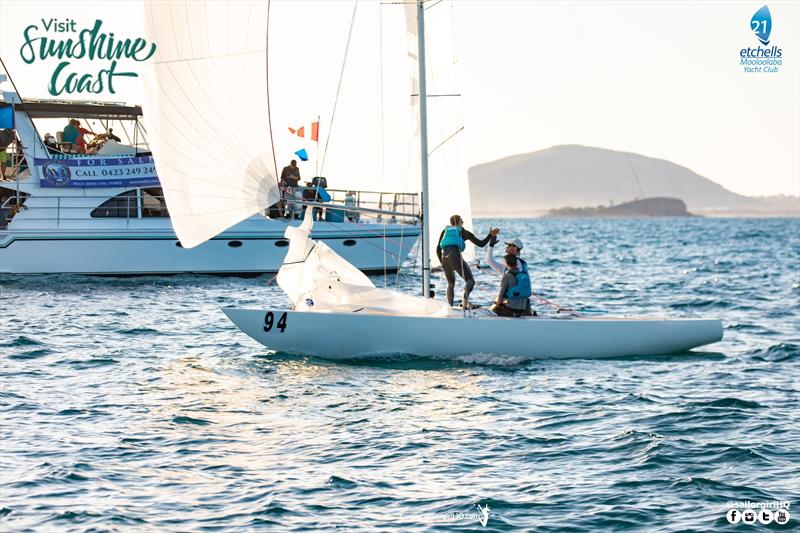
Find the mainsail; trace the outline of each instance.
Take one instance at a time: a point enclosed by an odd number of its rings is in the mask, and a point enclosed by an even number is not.
[[[454,2],[437,2],[425,11],[426,62],[428,150],[429,184],[429,220],[425,221],[430,235],[430,256],[433,264],[438,263],[436,253],[439,233],[449,222],[450,215],[459,214],[467,228],[472,229],[472,218],[469,187],[463,147],[464,125],[460,91],[460,78],[453,17]],[[412,76],[412,93],[411,104],[414,116],[419,117],[419,85],[417,65],[418,59],[416,4],[406,3],[404,7],[407,33],[407,44]],[[467,260],[474,259],[474,249],[469,245],[463,254]],[[418,141],[411,156],[413,160],[419,161],[419,146]],[[415,139],[420,135],[417,128]]]
[[[150,0],[145,3],[145,23],[149,38],[159,46],[148,65],[149,70],[142,78],[145,84],[143,107],[148,137],[174,229],[183,246],[190,249],[279,200],[276,169],[269,129],[267,90],[267,37],[268,4],[260,1],[219,2],[195,0],[191,2],[165,2]]]

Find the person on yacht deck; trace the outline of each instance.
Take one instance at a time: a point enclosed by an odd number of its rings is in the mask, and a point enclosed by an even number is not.
[[[519,261],[516,255],[510,253],[505,256],[506,271],[503,275],[498,295],[491,309],[499,316],[506,317],[514,317],[531,316],[529,299],[532,293],[529,275],[519,267]]]
[[[75,126],[78,130],[79,134],[77,138],[78,149],[80,153],[86,153],[87,149],[87,143],[84,134],[90,134],[96,136],[96,134],[92,131],[82,127],[79,120],[75,119]]]
[[[517,257],[518,265],[519,270],[528,273],[528,263],[520,257],[523,246],[521,239],[516,238],[505,242],[506,246],[505,253],[513,255]],[[497,238],[493,238],[490,242],[486,252],[485,261],[495,272],[502,276],[507,272],[506,266],[497,261],[493,254],[494,247],[497,242]],[[531,315],[530,298],[527,301],[527,313]]]
[[[527,262],[520,258],[523,246],[522,241],[517,238],[505,241],[506,246],[505,253],[515,255],[520,263],[520,269],[528,272],[528,267]],[[493,238],[487,247],[485,259],[488,266],[497,273],[502,276],[506,271],[506,266],[495,259],[493,252],[497,239]]]
[[[483,247],[501,231],[497,228],[492,228],[484,239],[479,240],[469,231],[463,228],[463,219],[458,215],[452,215],[450,219],[450,225],[446,226],[440,235],[436,252],[448,284],[446,295],[448,303],[452,306],[454,302],[455,274],[459,274],[465,282],[465,287],[461,305],[465,308],[469,308],[469,296],[475,285],[474,278],[468,265],[462,256],[467,240],[479,247]]]
[[[77,146],[77,140],[80,134],[80,133],[75,123],[77,122],[76,119],[70,119],[67,126],[63,129],[62,136],[62,141],[65,143],[69,143],[73,145],[73,147]]]
[[[81,127],[79,119],[70,119],[68,124],[63,131],[63,143],[70,143],[75,150],[80,153],[86,153],[86,141],[84,137],[85,134],[90,134],[95,135],[92,131]]]
[[[300,206],[295,205],[292,200],[297,198],[299,191],[297,190],[301,178],[300,171],[296,160],[291,160],[289,165],[283,168],[281,174],[279,183],[284,203],[286,209],[285,216],[292,219],[297,217],[295,216],[301,212]]]

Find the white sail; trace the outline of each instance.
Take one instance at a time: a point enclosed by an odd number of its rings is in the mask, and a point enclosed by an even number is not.
[[[286,257],[277,277],[278,284],[292,301],[294,310],[321,312],[352,312],[404,316],[448,316],[453,313],[446,302],[413,296],[388,289],[375,287],[369,278],[321,242],[310,239],[312,227],[311,211],[307,210],[303,223],[298,227],[288,226],[285,235],[290,242]]]
[[[453,23],[455,2],[438,2],[425,10],[426,67],[429,169],[429,219],[426,223],[430,237],[430,251],[432,263],[436,265],[436,249],[440,232],[449,222],[450,216],[456,214],[461,216],[467,229],[473,230],[469,186],[463,148],[464,125],[461,100],[459,67],[457,57],[455,29]],[[416,4],[406,3],[405,9],[408,51],[413,79],[413,95],[418,95],[417,46]],[[412,96],[411,103],[415,116],[419,116],[419,97]],[[475,257],[473,246],[468,245],[464,255],[469,261]],[[419,162],[419,142],[411,158]],[[420,135],[417,129],[416,138]]]
[[[267,107],[267,3],[258,1],[220,2],[194,0],[190,2],[146,1],[145,22],[149,39],[158,45],[155,55],[147,62],[149,70],[142,78],[145,84],[143,108],[148,137],[175,231],[183,246],[187,248],[195,246],[276,202],[279,197],[274,157],[272,152]]]

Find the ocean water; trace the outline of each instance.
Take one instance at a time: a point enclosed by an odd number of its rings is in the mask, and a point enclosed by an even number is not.
[[[538,295],[561,304],[624,314],[720,317],[726,334],[721,343],[681,355],[604,360],[528,361],[488,355],[455,361],[394,359],[339,363],[271,353],[238,331],[220,312],[221,306],[281,304],[286,299],[268,276],[253,279],[189,276],[130,278],[56,276],[0,277],[0,531],[22,531],[671,531],[797,530],[800,523],[800,220],[663,219],[659,220],[478,220],[476,230],[499,224],[505,236],[522,237]],[[782,526],[729,525],[725,514],[731,505],[788,501],[790,522]],[[474,301],[490,302],[498,279],[481,269]],[[407,272],[374,280],[415,291],[420,278]]]

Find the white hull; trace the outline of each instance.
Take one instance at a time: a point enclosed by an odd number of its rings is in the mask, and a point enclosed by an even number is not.
[[[273,273],[279,270],[286,253],[283,227],[279,231],[256,234],[225,234],[191,249],[179,247],[174,233],[168,232],[105,232],[72,234],[34,233],[17,234],[6,237],[5,246],[0,245],[0,273],[27,274],[62,273],[126,275],[189,273]],[[418,229],[407,228],[404,236],[385,241],[382,236],[342,233],[319,239],[364,272],[395,272],[408,254],[418,238]],[[0,243],[4,237],[0,231]]]
[[[601,358],[621,356],[639,356],[677,353],[722,340],[722,325],[720,320],[701,319],[597,318],[500,318],[492,317],[444,318],[371,315],[352,313],[295,312],[277,309],[258,310],[228,308],[223,310],[230,320],[245,333],[268,348],[281,352],[314,356],[330,359],[345,359],[397,354],[425,357],[452,358],[474,354],[498,354],[528,358]],[[272,326],[266,331],[265,320],[268,313],[272,313]],[[277,325],[285,313],[283,332]]]

